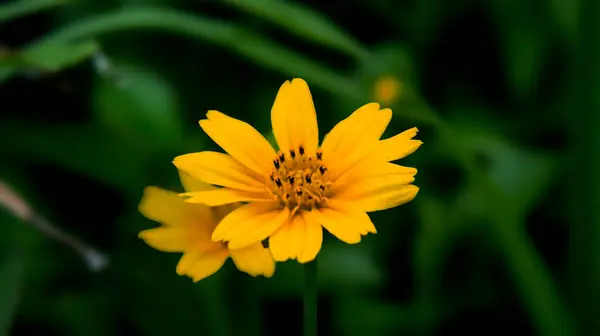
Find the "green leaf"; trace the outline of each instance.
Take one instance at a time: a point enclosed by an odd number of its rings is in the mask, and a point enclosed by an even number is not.
[[[319,64],[273,42],[233,24],[205,17],[197,16],[166,9],[154,8],[148,8],[125,9],[84,19],[66,26],[36,42],[35,46],[73,41],[103,34],[119,31],[147,29],[163,30],[185,35],[220,45],[237,53],[260,65],[292,77],[302,77],[312,84],[344,97],[355,99],[364,95],[359,86],[350,79],[331,71],[328,67]]]
[[[84,41],[75,43],[62,42],[34,45],[25,49],[23,52],[18,52],[10,53],[4,56],[0,56],[0,83],[14,75],[19,71],[31,70],[45,72],[54,72],[77,64],[93,56],[99,49],[99,45],[93,41]]]
[[[98,77],[93,92],[93,103],[95,115],[102,125],[124,137],[130,137],[134,141],[143,141],[147,147],[152,147],[156,151],[175,148],[180,145],[183,137],[183,127],[175,90],[171,86],[166,80],[157,74],[143,69],[129,66],[131,67],[119,67],[119,73],[123,80],[123,85],[117,85],[113,82]]]
[[[19,1],[14,1],[8,4],[0,6],[0,23],[11,20],[16,19],[23,16],[34,14],[40,11],[48,9],[68,3],[68,0],[21,0]]]
[[[331,19],[327,18],[319,13],[308,8],[299,3],[295,3],[290,1],[274,0],[227,0],[226,2],[242,10],[274,23],[301,37],[346,53],[357,58],[362,59],[368,57],[368,52],[353,38],[333,23]]]
[[[94,41],[88,41],[73,43],[67,43],[45,44],[34,46],[26,49],[23,55],[26,63],[34,65],[46,71],[55,71],[75,65],[90,57],[99,50],[99,45]]]

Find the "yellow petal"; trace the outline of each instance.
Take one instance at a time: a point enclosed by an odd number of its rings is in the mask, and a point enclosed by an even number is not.
[[[372,159],[365,159],[351,169],[347,171],[335,180],[334,183],[330,189],[330,192],[334,194],[339,190],[347,186],[352,186],[361,181],[367,179],[378,178],[393,175],[398,175],[405,176],[407,180],[411,181],[403,184],[407,184],[410,183],[415,179],[411,180],[418,172],[416,168],[408,167],[403,166],[387,162],[380,162],[378,163]]]
[[[273,256],[276,261],[281,262],[291,259],[296,259],[299,254],[303,251],[306,235],[306,226],[302,216],[296,214],[292,219],[280,227],[269,239],[269,247]]]
[[[275,268],[275,263],[269,249],[263,247],[261,243],[257,243],[241,249],[230,249],[229,252],[237,268],[242,271],[254,277],[261,275],[269,278],[274,274]]]
[[[324,159],[333,176],[339,176],[353,165],[375,149],[375,146],[391,120],[392,112],[390,109],[379,110],[379,104],[375,103],[369,103],[359,108],[350,116],[336,125],[329,134],[327,134],[321,147]]]
[[[314,260],[321,248],[322,244],[322,227],[313,220],[304,210],[295,215],[292,221],[281,226],[269,239],[269,246],[275,260],[281,262],[291,259],[296,259],[301,263],[305,263]]]
[[[176,269],[177,274],[180,275],[186,275],[188,271],[189,271],[191,267],[198,259],[202,253],[203,253],[201,249],[193,249],[185,252],[178,263]]]
[[[200,203],[209,206],[218,206],[238,202],[271,202],[272,198],[266,193],[260,193],[240,190],[227,188],[219,188],[214,190],[194,192],[184,193],[180,194],[180,196],[186,196],[191,198],[186,199],[185,202],[190,203]]]
[[[408,185],[414,181],[414,175],[410,174],[395,174],[393,175],[383,175],[369,176],[355,180],[351,183],[347,183],[339,186],[332,186],[332,191],[329,198],[343,200],[348,200],[358,198],[362,198],[369,195],[388,191],[389,190],[396,190],[401,187]]]
[[[211,184],[221,186],[248,191],[260,192],[264,191],[264,181],[261,182],[250,170],[229,155],[222,153],[207,151],[182,155],[175,158],[173,162],[178,169],[187,173],[195,179]]]
[[[288,208],[283,208],[283,210],[273,210],[270,212],[263,215],[256,216],[245,221],[238,223],[237,227],[228,232],[228,235],[225,236],[225,240],[228,240],[228,246],[232,249],[242,248],[258,242],[260,242],[268,237],[280,227],[288,221],[288,217],[290,212]],[[223,221],[224,221],[228,218],[226,217]]]
[[[210,184],[196,179],[187,173],[181,170],[178,170],[180,180],[185,191],[189,192],[196,191],[202,191],[213,190],[217,188]]]
[[[303,145],[307,154],[313,156],[318,146],[318,127],[316,113],[311,93],[307,84],[303,79],[296,78],[291,81],[287,81],[280,87],[271,111],[271,117],[273,132],[280,150],[285,151]]]
[[[274,150],[268,142],[258,131],[248,124],[242,121],[229,117],[222,113],[217,111],[208,111],[207,116],[208,120],[201,120],[199,123],[203,130],[221,147],[238,161],[245,166],[261,176],[267,176],[271,169],[272,158],[276,155]]]
[[[219,241],[228,240],[232,233],[234,233],[239,229],[238,224],[247,221],[252,220],[255,218],[266,214],[277,213],[281,207],[277,204],[273,202],[259,202],[255,203],[250,203],[242,206],[234,210],[223,218],[217,226],[212,235],[212,241]]]
[[[393,185],[382,184],[368,189],[364,189],[361,193],[357,189],[337,194],[334,199],[351,205],[350,206],[358,211],[370,212],[388,209],[394,207],[401,205],[410,201],[417,195],[419,188],[414,185],[393,184]],[[351,188],[346,189],[351,190]]]
[[[349,214],[355,221],[356,226],[359,231],[360,235],[365,235],[369,233],[377,233],[376,229],[370,218],[366,212],[358,210],[355,208],[353,203],[345,203],[341,201],[333,199],[327,199],[327,206],[333,209]]]
[[[337,238],[342,241],[349,244],[355,244],[361,241],[361,230],[356,223],[356,220],[348,214],[338,210],[329,208],[323,208],[321,209],[314,209],[310,214],[314,221],[320,224],[328,231]]]
[[[305,222],[306,228],[306,234],[304,248],[298,256],[297,259],[299,263],[305,263],[313,261],[316,257],[320,250],[322,246],[323,237],[322,226],[317,223],[313,218],[303,212],[302,215]]]
[[[418,140],[410,140],[418,133],[418,128],[414,127],[397,135],[379,142],[377,152],[377,156],[387,161],[394,161],[406,157],[414,152],[422,145],[422,141]]]
[[[200,230],[192,230],[185,228],[180,228],[160,227],[141,231],[138,236],[145,241],[148,245],[157,250],[165,252],[182,252],[193,246],[212,243],[209,232],[204,233]]]
[[[142,198],[138,207],[139,211],[147,218],[165,225],[173,226],[178,225],[184,225],[189,222],[195,216],[201,217],[208,216],[208,208],[203,206],[195,207],[185,203],[183,199],[176,193],[156,187],[145,187]]]
[[[219,249],[217,250],[205,253],[185,253],[177,267],[177,273],[180,275],[186,275],[192,278],[195,283],[215,273],[223,266],[229,255],[228,251],[225,249]]]

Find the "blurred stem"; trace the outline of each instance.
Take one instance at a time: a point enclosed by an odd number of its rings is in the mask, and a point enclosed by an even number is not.
[[[317,336],[317,319],[318,297],[317,265],[317,258],[315,260],[304,265],[305,286],[304,290],[303,309],[303,336]]]
[[[460,146],[457,140],[461,138],[446,123],[439,123],[438,125],[441,136],[445,142],[454,145],[454,154],[462,162],[469,173],[472,183],[482,189],[482,193],[487,197],[486,202],[491,219],[490,226],[491,235],[495,239],[507,265],[511,270],[517,289],[521,296],[539,335],[572,335],[570,316],[561,299],[556,286],[550,273],[532,242],[528,238],[523,226],[516,208],[497,186],[476,164],[474,152],[469,151],[469,147]]]
[[[571,189],[569,193],[570,199],[570,249],[571,283],[575,309],[581,334],[600,335],[600,166],[600,97],[599,93],[600,85],[600,2],[596,0],[580,0],[578,41],[571,55],[572,84],[571,99],[569,109],[574,114],[567,119],[570,123],[570,133],[572,156],[570,162]]]

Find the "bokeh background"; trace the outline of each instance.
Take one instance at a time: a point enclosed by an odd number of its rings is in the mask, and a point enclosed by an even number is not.
[[[185,0],[13,0],[0,4],[0,232],[0,333],[5,335],[90,336],[121,335],[299,335],[301,331],[302,267],[294,262],[279,264],[273,279],[253,278],[237,271],[230,261],[214,276],[196,284],[174,273],[179,255],[156,252],[137,238],[138,231],[155,226],[136,211],[145,185],[181,190],[172,160],[178,154],[218,148],[196,124],[208,109],[216,109],[248,122],[270,137],[270,109],[279,86],[287,79],[302,77],[311,85],[322,133],[369,100],[393,108],[394,116],[386,137],[416,126],[424,145],[401,164],[419,168],[416,183],[422,189],[413,203],[371,215],[379,232],[350,247],[328,236],[319,259],[319,322],[322,335],[501,335],[518,332],[531,335],[600,335],[600,197],[599,193],[600,109],[600,2],[593,0],[373,0],[369,1]],[[91,246],[108,258],[108,266],[93,270],[80,253]]]

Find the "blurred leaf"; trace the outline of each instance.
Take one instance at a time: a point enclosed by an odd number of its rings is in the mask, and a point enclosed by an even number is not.
[[[374,288],[383,283],[383,272],[372,256],[364,249],[357,245],[353,246],[348,246],[338,242],[334,242],[324,245],[319,255],[318,267],[320,286],[329,290],[337,292],[347,289],[354,291],[358,288]]]
[[[471,150],[482,155],[483,159],[487,161],[487,173],[489,177],[499,188],[503,193],[514,200],[515,210],[520,214],[529,209],[547,189],[551,182],[556,166],[555,160],[545,155],[526,151],[512,145],[507,141],[487,130],[461,127],[465,145]]]
[[[20,225],[19,221],[10,215],[2,208],[0,208],[0,221],[2,232],[0,243],[0,335],[8,335],[15,309],[19,300],[21,285],[23,281],[23,261],[22,249],[17,237],[13,226]]]
[[[430,319],[423,310],[411,306],[407,307],[400,307],[396,305],[384,304],[381,301],[359,297],[348,296],[339,299],[334,308],[334,324],[341,335],[389,335],[398,334],[399,331],[409,331],[408,335],[419,326],[426,323],[436,325],[438,322]]]
[[[510,87],[519,98],[523,98],[531,94],[538,81],[538,77],[547,53],[551,40],[547,32],[545,12],[531,2],[526,1],[514,2],[499,0],[489,1],[490,8],[498,26],[501,37],[500,41],[505,51],[504,59]]]
[[[519,97],[523,97],[531,94],[532,90],[538,83],[538,76],[546,56],[549,43],[546,32],[540,32],[536,29],[528,29],[511,25],[510,29],[504,32],[504,45],[508,78],[510,82],[511,86]]]
[[[93,41],[82,41],[84,42],[70,43],[63,42],[35,45],[22,52],[12,52],[0,57],[0,83],[14,75],[19,71],[25,71],[54,72],[77,64],[89,58],[99,50],[99,45]]]
[[[302,77],[313,85],[318,86],[336,94],[355,99],[364,95],[358,86],[351,80],[333,72],[326,67],[319,64],[277,44],[230,23],[204,17],[191,15],[167,9],[153,8],[137,8],[120,10],[90,18],[83,19],[78,22],[68,25],[54,33],[38,41],[35,45],[51,44],[72,41],[92,36],[125,30],[137,30],[141,28],[165,30],[205,40],[228,48],[265,67],[278,71],[291,77]]]
[[[348,246],[336,241],[324,243],[318,258],[318,278],[320,291],[342,295],[364,291],[376,288],[382,284],[384,280],[383,270],[381,266],[369,252],[366,248],[359,245]],[[260,287],[267,294],[273,296],[297,296],[302,295],[304,286],[303,279],[303,265],[295,261],[277,263],[277,269],[273,278],[264,283],[264,288]]]
[[[57,299],[50,314],[52,315],[53,320],[59,322],[64,325],[69,327],[64,329],[68,331],[67,336],[101,336],[114,334],[114,329],[110,317],[111,313],[108,304],[108,296],[104,293],[100,293],[96,292],[69,292],[62,295]]]
[[[132,186],[143,184],[145,170],[143,170],[147,150],[112,134],[104,129],[92,125],[65,124],[52,126],[27,123],[26,125],[19,123],[3,121],[0,125],[0,132],[3,136],[3,140],[0,144],[0,152],[3,156],[20,157],[34,162],[55,165],[80,174],[91,177],[108,185],[129,194]]]
[[[19,0],[17,1],[13,0],[11,3],[0,6],[0,23],[10,20],[16,19],[23,16],[37,13],[37,12],[57,6],[66,4],[70,0]]]
[[[123,79],[123,85],[117,85],[112,81],[108,81],[97,77],[97,84],[93,91],[93,104],[96,117],[102,125],[125,138],[130,136],[135,141],[144,142],[145,146],[152,148],[156,152],[162,149],[175,148],[181,144],[183,136],[183,127],[175,92],[168,82],[156,74],[140,68],[130,67],[126,68],[120,67],[119,72]]]
[[[567,0],[551,0],[548,2],[554,16],[556,23],[566,40],[571,43],[575,42],[577,31],[578,19],[579,1]]]
[[[26,64],[31,64],[46,71],[56,71],[76,64],[90,57],[99,50],[99,45],[94,41],[87,41],[72,43],[43,44],[38,46],[27,48],[23,55]]]
[[[444,248],[447,242],[452,241],[452,235],[447,235],[455,227],[450,221],[443,204],[433,198],[420,196],[418,204],[418,208],[422,219],[422,223],[420,227],[420,233],[417,237],[415,247],[414,259],[416,271],[416,277],[420,279],[417,283],[419,287],[428,286],[427,282],[436,281],[439,279],[438,272],[440,269],[440,264],[445,254]]]
[[[191,325],[195,329],[194,334],[224,336],[231,335],[230,330],[232,326],[228,322],[229,317],[226,310],[227,297],[223,288],[227,281],[224,268],[212,276],[197,283],[193,282],[190,278],[177,275],[175,271],[177,261],[181,254],[168,254],[156,251],[138,241],[134,242],[135,237],[128,237],[115,256],[115,268],[119,270],[124,277],[119,280],[119,284],[124,287],[123,313],[142,335],[156,336],[189,334]]]
[[[247,12],[255,15],[287,29],[291,32],[301,37],[311,40],[315,42],[344,52],[357,58],[362,59],[368,57],[368,53],[356,40],[334,24],[332,20],[322,15],[318,12],[310,9],[302,4],[286,0],[226,0],[225,2]]]

